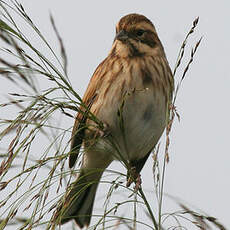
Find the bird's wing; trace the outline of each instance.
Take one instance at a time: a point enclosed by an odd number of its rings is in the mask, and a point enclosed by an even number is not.
[[[83,102],[75,119],[75,122],[72,130],[71,143],[69,161],[69,166],[71,169],[74,165],[78,157],[81,146],[84,138],[86,126],[86,123],[90,109],[97,96],[97,93],[100,89],[100,87],[103,81],[102,79],[105,75],[105,71],[104,66],[106,59],[97,67],[90,81],[87,89],[84,95],[82,102]]]

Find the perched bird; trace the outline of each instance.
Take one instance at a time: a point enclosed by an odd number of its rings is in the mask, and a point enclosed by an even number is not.
[[[157,143],[163,132],[166,126],[174,87],[174,83],[173,76],[164,52],[164,49],[159,39],[154,26],[150,20],[143,15],[135,14],[130,14],[121,18],[116,27],[116,35],[110,52],[105,60],[98,66],[91,79],[82,101],[83,102],[77,115],[72,132],[71,147],[69,162],[69,166],[73,167],[78,156],[82,145],[84,149],[82,164],[76,182],[72,183],[65,197],[57,209],[55,216],[56,221],[62,224],[72,219],[74,219],[80,228],[89,225],[91,217],[97,187],[104,170],[108,167],[113,160],[119,160],[124,163],[128,170],[129,178],[127,184],[128,186],[133,181],[137,183],[137,178],[149,155]]]

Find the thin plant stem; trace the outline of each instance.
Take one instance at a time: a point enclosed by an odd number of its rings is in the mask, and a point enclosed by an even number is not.
[[[140,194],[147,208],[152,221],[153,221],[154,226],[156,230],[158,229],[158,225],[155,218],[151,208],[142,189],[141,186],[138,191]]]
[[[164,184],[165,178],[166,162],[166,155],[165,153],[163,164],[162,176],[161,181],[160,191],[159,202],[158,220],[159,221],[158,226],[158,230],[161,230],[161,224],[162,210],[163,194]]]

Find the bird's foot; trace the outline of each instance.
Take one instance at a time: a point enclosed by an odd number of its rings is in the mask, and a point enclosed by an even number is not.
[[[138,173],[135,183],[134,191],[136,192],[140,189],[142,181],[141,179],[141,175]]]
[[[105,137],[109,135],[110,134],[109,125],[107,123],[103,122],[103,124],[96,128],[95,127],[94,136],[93,134],[94,139],[99,138]]]
[[[132,167],[129,171],[127,175],[127,181],[126,186],[128,187],[133,183],[131,182],[135,182],[135,184],[134,191],[137,192],[141,186],[142,181],[141,180],[141,176],[139,172],[138,174],[135,167]]]
[[[96,133],[96,136],[102,138],[100,137],[105,137],[109,135],[110,131],[109,130],[109,125],[106,123],[104,121],[102,127],[99,127]]]

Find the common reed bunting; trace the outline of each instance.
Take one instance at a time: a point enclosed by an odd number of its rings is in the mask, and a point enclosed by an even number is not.
[[[111,49],[106,59],[98,66],[91,79],[83,98],[83,102],[77,115],[72,132],[71,147],[69,162],[69,166],[73,167],[78,157],[81,146],[84,150],[82,163],[79,174],[75,182],[71,184],[66,195],[62,198],[54,216],[56,222],[62,224],[72,219],[74,219],[80,228],[89,225],[92,214],[93,205],[98,184],[103,173],[113,160],[119,160],[124,163],[128,170],[128,186],[133,182],[140,183],[140,178],[139,174],[143,167],[148,157],[160,138],[166,126],[174,87],[174,82],[171,70],[165,55],[164,49],[159,39],[154,26],[150,20],[143,15],[135,14],[130,14],[121,18],[116,27],[116,35]]]

